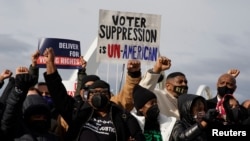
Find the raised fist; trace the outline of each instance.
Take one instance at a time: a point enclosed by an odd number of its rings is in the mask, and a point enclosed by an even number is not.
[[[171,65],[171,60],[166,57],[162,56],[158,58],[154,66],[153,71],[153,72],[157,73],[161,73],[159,72],[164,71],[170,69]]]
[[[141,62],[138,60],[129,60],[127,64],[127,68],[128,72],[133,72],[140,71],[141,67]]]

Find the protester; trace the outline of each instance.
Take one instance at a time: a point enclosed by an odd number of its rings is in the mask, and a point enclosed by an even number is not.
[[[236,78],[240,72],[239,70],[235,69],[231,69],[226,73],[222,74],[218,79],[217,84],[217,92],[216,96],[211,99],[207,100],[208,109],[212,109],[216,108],[217,103],[221,100],[224,95],[229,94],[233,94],[237,87],[236,82]]]
[[[8,83],[4,89],[4,90],[0,98],[0,107],[1,105],[0,109],[3,110],[6,104],[7,99],[9,95],[10,92],[11,94],[11,91],[14,86],[15,82],[15,78],[13,77],[12,76],[12,71],[7,69],[3,71],[0,75],[0,87],[1,89],[4,84],[4,80],[8,78],[9,78],[9,82]],[[32,54],[30,67],[29,68],[29,74],[30,74],[35,77],[37,83],[38,79],[38,68],[36,66],[36,61],[38,57],[37,52],[33,54]],[[0,112],[0,114],[4,113],[2,112]],[[1,115],[0,116],[1,118]]]
[[[188,85],[187,84],[188,82],[185,75],[181,72],[174,72],[167,75],[165,86],[165,89],[160,89],[156,88],[156,85],[158,81],[162,71],[168,70],[171,66],[171,60],[165,57],[161,56],[157,60],[153,68],[153,69],[148,70],[144,76],[143,76],[141,82],[140,80],[140,85],[143,87],[148,89],[152,91],[156,94],[158,101],[159,107],[161,112],[167,116],[171,116],[175,117],[179,120],[179,114],[177,106],[177,100],[178,96],[187,93],[188,89]]]
[[[129,111],[131,111],[133,108],[134,107],[133,102],[132,92],[135,85],[140,83],[141,77],[141,64],[140,60],[136,60],[132,59],[127,61],[127,72],[125,82],[122,87],[120,91],[116,94],[111,96],[111,101],[112,101],[120,106],[125,109]],[[80,95],[83,95],[80,97],[81,96],[77,95],[74,97],[78,100],[81,100],[81,97],[82,97],[83,100],[86,99],[86,94],[88,90],[88,88],[95,80],[99,80],[100,78],[99,76],[95,75],[87,75],[81,71],[79,73],[78,71],[78,76],[77,89],[81,90],[80,91]],[[84,60],[80,61],[83,62],[84,65],[81,66],[85,68],[84,70],[86,69],[87,62]],[[85,95],[85,97],[83,96],[84,95]]]
[[[144,135],[147,141],[155,141],[153,140],[162,141],[168,141],[172,130],[174,125],[176,121],[176,118],[172,117],[168,117],[160,113],[160,111],[157,104],[157,98],[154,93],[149,90],[144,88],[139,85],[136,85],[133,92],[133,96],[135,109],[130,112],[134,115],[138,121],[140,125]]]
[[[238,125],[249,124],[244,121],[247,120],[248,117],[247,112],[245,108],[239,104],[238,100],[231,94],[225,94],[222,99],[218,102],[216,108],[219,113],[218,117],[216,118],[220,119],[224,126],[225,125]]]
[[[45,100],[33,89],[30,90],[33,92],[29,92],[30,87],[34,86],[37,81],[37,77],[32,75],[28,73],[28,68],[24,67],[18,67],[16,70],[16,75],[14,85],[6,103],[6,108],[3,115],[1,122],[1,128],[6,138],[5,140],[35,140],[39,141],[43,140],[58,141],[59,139],[58,137],[48,131],[50,127],[50,112],[49,107]],[[36,94],[31,94],[34,92]]]
[[[205,98],[202,98],[204,97],[193,94],[186,94],[184,95],[180,95],[178,98],[178,108],[180,115],[180,120],[177,120],[176,124],[175,124],[171,134],[170,140],[168,141],[206,141],[207,139],[207,133],[206,128],[208,128],[209,124],[212,124],[215,119],[217,115],[217,113],[215,109],[211,109],[207,111],[207,107]]]
[[[136,140],[145,140],[139,125],[136,119],[128,112],[124,110],[119,107],[114,103],[109,100],[111,96],[110,93],[110,88],[109,84],[104,81],[100,80],[95,81],[89,88],[89,91],[87,99],[79,109],[75,109],[74,104],[76,101],[74,98],[68,95],[64,85],[60,76],[54,63],[55,56],[52,48],[47,48],[44,53],[46,64],[46,71],[44,75],[45,80],[48,86],[49,91],[54,102],[60,113],[68,124],[69,126],[67,140],[97,140],[99,139],[113,141],[111,140],[123,141],[127,141],[130,136]]]
[[[127,71],[125,83],[123,85],[120,91],[115,95],[111,97],[111,101],[112,101],[128,111],[131,111],[134,107],[133,94],[133,90],[135,86],[135,85],[139,84],[139,83],[141,79],[141,64],[140,60],[132,59],[127,61]]]

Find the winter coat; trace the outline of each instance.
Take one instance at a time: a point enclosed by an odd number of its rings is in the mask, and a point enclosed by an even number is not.
[[[72,97],[68,95],[65,87],[62,82],[62,80],[60,76],[57,71],[53,73],[48,75],[44,72],[44,77],[48,87],[48,89],[54,102],[57,109],[69,126],[66,137],[65,136],[66,140],[78,140],[79,136],[81,133],[82,126],[91,118],[94,112],[94,110],[88,103],[84,101],[80,103],[77,101]],[[139,125],[136,119],[128,112],[122,109],[114,103],[111,102],[110,114],[114,124],[116,131],[117,141],[127,141],[130,135],[131,136],[133,137],[137,140],[145,140]]]
[[[158,80],[161,74],[151,73],[148,70],[145,75],[142,78],[139,84],[140,85],[145,88],[149,89],[151,91],[156,94],[157,98],[157,102],[160,110],[162,114],[166,115],[167,116],[175,117],[175,118],[179,119],[179,114],[177,106],[177,99],[173,96],[165,89],[163,89],[155,88]]]
[[[206,141],[207,136],[206,135],[206,131],[202,128],[200,124],[196,122],[191,114],[191,106],[195,98],[202,98],[205,104],[206,104],[206,102],[204,98],[200,96],[191,94],[184,94],[178,97],[178,109],[180,113],[180,120],[177,121],[173,128],[171,136],[170,141]]]
[[[160,125],[160,129],[161,135],[163,139],[163,141],[168,141],[171,134],[173,128],[176,121],[176,118],[174,117],[168,117],[160,113],[158,117],[158,120]],[[136,110],[134,108],[131,112],[132,115],[137,119],[142,130],[144,131],[145,123],[145,117],[143,116],[139,116],[136,114]]]
[[[38,112],[44,111],[42,112],[49,117],[50,117],[50,111],[48,106],[44,100],[40,95],[31,95],[26,97],[27,91],[24,91],[20,93],[15,90],[15,88],[13,88],[7,100],[6,104],[6,108],[3,115],[1,122],[2,125],[1,128],[6,138],[6,140],[13,140],[17,141],[21,140],[30,141],[58,141],[59,138],[53,134],[48,132],[41,133],[33,131],[35,130],[27,124],[28,121],[30,116]],[[50,125],[50,122],[46,124]],[[49,119],[48,122],[50,121]]]

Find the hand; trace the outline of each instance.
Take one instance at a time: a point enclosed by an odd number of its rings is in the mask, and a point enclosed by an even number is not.
[[[29,87],[30,89],[30,87],[35,85],[37,81],[37,78],[36,77],[31,75],[28,73],[29,71],[27,67],[19,67],[17,68],[16,69],[15,85],[15,88],[16,86],[19,90],[20,89],[24,91],[28,90]]]
[[[86,68],[87,64],[87,62],[88,61],[84,60],[83,56],[80,56],[80,64],[83,69]]]
[[[240,71],[237,69],[230,69],[230,71],[229,69],[227,73],[231,75],[235,78],[239,75]]]
[[[32,54],[32,64],[31,64],[34,68],[37,64],[37,59],[38,59],[40,54],[38,50],[36,52]]]
[[[154,64],[153,72],[157,73],[161,73],[159,72],[164,71],[170,69],[171,65],[171,60],[166,57],[162,56],[160,57],[158,57],[158,58],[155,65]]]
[[[50,63],[54,64],[55,56],[53,49],[54,48],[48,47],[50,48],[46,48],[43,54],[45,58],[46,64],[49,63]]]
[[[133,72],[140,71],[141,67],[141,63],[140,60],[128,60],[127,64],[127,68],[128,72]]]
[[[21,67],[17,67],[16,70],[16,75],[21,74],[25,74],[29,72],[29,71],[27,67],[19,66]]]
[[[0,75],[0,81],[2,81],[6,79],[6,78],[10,78],[12,76],[12,72],[9,70],[7,69],[3,71]]]
[[[219,113],[216,109],[209,109],[206,113],[204,117],[202,119],[207,122],[210,122],[214,121],[215,117],[216,118]]]

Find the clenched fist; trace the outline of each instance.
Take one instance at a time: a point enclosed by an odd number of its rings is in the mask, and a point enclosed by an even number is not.
[[[162,56],[158,57],[158,58],[154,66],[153,71],[153,72],[157,73],[161,73],[159,72],[164,71],[170,69],[171,65],[171,60],[166,57]]]

